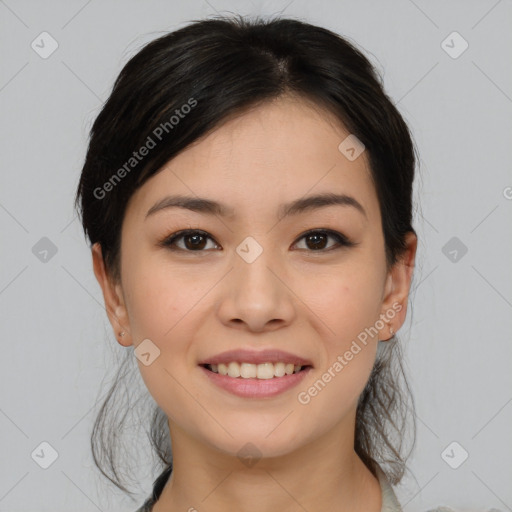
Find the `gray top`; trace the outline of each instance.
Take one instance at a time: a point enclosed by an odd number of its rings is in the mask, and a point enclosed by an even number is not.
[[[376,472],[377,470],[377,475],[381,488],[382,504],[380,512],[403,512],[403,510],[399,503],[393,490],[383,470],[377,465]],[[134,512],[151,512],[153,506],[156,501],[154,498],[157,493],[153,492],[139,509]],[[160,480],[160,484],[165,483]],[[159,486],[163,489],[163,484]],[[158,493],[158,498],[161,491]]]
[[[378,464],[376,467],[376,472],[381,488],[382,505],[380,512],[403,512],[403,509],[398,501],[393,489],[385,474]],[[158,499],[171,473],[171,468],[168,468],[156,479],[153,491],[151,495],[140,508],[134,512],[152,512],[152,508]],[[455,510],[449,507],[443,506],[439,506],[434,509],[430,509],[428,512],[455,512]],[[502,512],[499,510],[495,509],[491,509],[487,512]]]
[[[392,489],[391,485],[382,469],[376,464],[376,469],[377,475],[381,488],[382,504],[381,508],[381,512],[403,512],[402,508],[398,501],[393,489]]]

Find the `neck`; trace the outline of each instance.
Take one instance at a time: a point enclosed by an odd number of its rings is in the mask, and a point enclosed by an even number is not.
[[[286,512],[299,511],[318,512],[328,510],[339,512],[381,512],[381,488],[378,480],[368,469],[354,451],[353,440],[344,440],[332,433],[283,456],[262,458],[249,465],[243,464],[238,458],[199,443],[174,425],[171,431],[173,451],[173,471],[158,501],[153,508],[153,512],[164,512],[204,510],[219,512],[234,509],[243,512]]]

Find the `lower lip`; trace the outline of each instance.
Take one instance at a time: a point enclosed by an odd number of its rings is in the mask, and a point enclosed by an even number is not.
[[[246,398],[262,398],[275,396],[292,388],[302,381],[312,368],[309,367],[302,371],[281,377],[275,377],[271,379],[241,378],[235,378],[210,371],[204,367],[200,366],[200,368],[212,382],[221,388],[235,395]]]

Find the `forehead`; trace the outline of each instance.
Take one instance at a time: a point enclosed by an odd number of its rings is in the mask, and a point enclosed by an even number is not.
[[[276,100],[262,104],[228,119],[191,145],[170,161],[138,190],[130,202],[138,217],[143,217],[154,204],[169,194],[206,197],[229,206],[235,217],[276,214],[278,206],[302,197],[326,192],[354,196],[364,207],[371,222],[380,218],[377,199],[370,173],[368,160],[365,150],[355,159],[349,160],[338,147],[350,134],[341,122],[328,111],[309,102],[291,97],[281,97]]]

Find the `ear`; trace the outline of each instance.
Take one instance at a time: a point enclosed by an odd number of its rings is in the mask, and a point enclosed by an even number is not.
[[[128,346],[132,344],[129,326],[129,321],[121,286],[120,284],[114,282],[112,278],[107,273],[103,259],[101,245],[96,242],[92,247],[92,254],[94,273],[102,289],[107,314],[114,331],[116,338],[121,345]],[[124,331],[125,334],[122,338],[119,333]]]
[[[406,233],[406,249],[399,259],[389,271],[386,280],[382,305],[381,318],[385,323],[384,327],[379,330],[379,340],[389,340],[393,335],[390,331],[391,327],[395,334],[405,322],[410,286],[414,268],[417,245],[417,236],[412,232]]]

